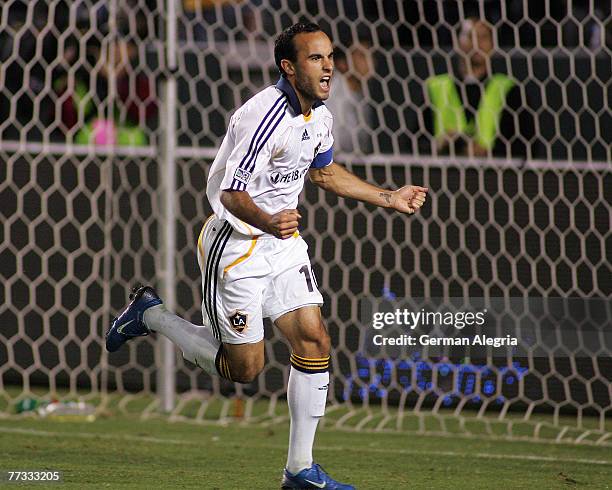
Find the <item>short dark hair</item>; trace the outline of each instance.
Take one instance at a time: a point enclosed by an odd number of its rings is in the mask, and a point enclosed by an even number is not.
[[[292,25],[283,31],[275,40],[274,52],[275,62],[281,74],[285,76],[285,73],[281,66],[281,62],[284,58],[294,62],[297,60],[297,51],[293,40],[296,35],[302,33],[309,33],[323,31],[316,23],[305,23],[301,22]]]

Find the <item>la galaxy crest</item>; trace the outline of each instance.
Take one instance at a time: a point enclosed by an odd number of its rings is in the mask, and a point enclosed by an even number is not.
[[[248,327],[247,319],[248,321],[248,314],[237,311],[229,317],[230,325],[236,332],[240,334],[244,332]]]

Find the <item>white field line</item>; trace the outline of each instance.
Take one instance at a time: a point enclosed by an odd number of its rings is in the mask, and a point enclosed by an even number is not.
[[[612,466],[612,460],[600,460],[581,458],[565,458],[531,455],[509,454],[479,453],[444,451],[425,451],[418,449],[412,449],[357,447],[329,446],[317,445],[316,450],[321,451],[346,452],[351,451],[370,453],[418,456],[422,455],[431,456],[443,456],[465,458],[549,462],[586,464]],[[121,436],[103,433],[93,433],[83,432],[75,433],[4,427],[0,427],[0,433],[20,434],[34,436],[64,438],[93,439],[99,439],[123,441],[157,443],[161,444],[202,446],[203,442],[188,441],[179,439],[161,438],[146,436]],[[263,449],[277,449],[284,450],[287,446],[276,444],[257,444],[256,447]]]
[[[450,439],[462,439],[480,441],[496,442],[496,441],[513,443],[516,442],[527,442],[533,445],[573,446],[606,448],[612,446],[608,443],[603,444],[599,442],[609,438],[605,433],[596,441],[582,439],[579,443],[574,440],[544,439],[538,439],[532,436],[506,435],[477,434],[458,432],[456,433],[425,430],[426,431],[404,430],[400,432],[389,429],[384,429],[373,431],[370,429],[363,429],[365,433],[387,434],[392,436],[401,435],[406,435],[429,436]],[[355,429],[340,426],[332,429],[326,429],[346,433],[355,433]],[[581,431],[587,431],[587,429],[577,429]]]

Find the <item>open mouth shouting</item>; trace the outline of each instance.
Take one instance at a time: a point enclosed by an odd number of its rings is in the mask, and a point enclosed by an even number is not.
[[[330,89],[331,81],[331,76],[327,75],[320,79],[320,86],[322,90],[326,93],[328,93]]]

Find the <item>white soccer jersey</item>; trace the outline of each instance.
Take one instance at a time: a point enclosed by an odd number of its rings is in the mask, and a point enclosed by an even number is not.
[[[311,167],[320,168],[330,164],[333,158],[332,116],[322,102],[315,103],[309,117],[303,116],[297,95],[288,81],[282,76],[278,83],[261,91],[239,108],[231,118],[228,130],[210,170],[207,187],[207,196],[217,217],[228,221],[237,232],[249,235],[262,235],[262,231],[247,224],[230,213],[220,202],[221,190],[247,191],[257,206],[270,214],[297,207],[299,195],[303,188],[305,175]]]

